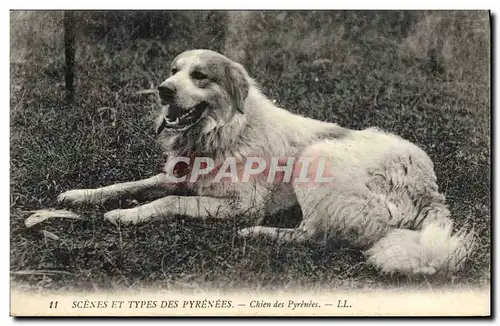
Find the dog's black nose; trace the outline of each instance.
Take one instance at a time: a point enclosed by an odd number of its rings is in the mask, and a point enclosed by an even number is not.
[[[159,97],[164,101],[169,101],[173,100],[175,93],[175,89],[171,86],[163,84],[158,87]]]

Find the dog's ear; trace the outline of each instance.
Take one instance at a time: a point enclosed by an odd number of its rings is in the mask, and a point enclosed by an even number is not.
[[[240,64],[232,62],[231,64],[227,66],[225,70],[226,78],[226,88],[230,95],[233,102],[233,106],[241,113],[243,113],[244,103],[249,91],[249,81],[248,75],[245,70]]]

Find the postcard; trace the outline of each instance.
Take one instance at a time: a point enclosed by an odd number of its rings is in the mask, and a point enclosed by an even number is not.
[[[71,11],[18,11],[10,11],[10,214],[10,258],[11,316],[480,316],[491,316],[491,16],[487,10],[448,10],[200,11],[145,10]]]

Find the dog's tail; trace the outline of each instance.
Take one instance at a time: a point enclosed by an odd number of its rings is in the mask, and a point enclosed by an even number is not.
[[[474,235],[473,231],[466,231],[464,227],[452,236],[452,221],[448,218],[438,221],[433,221],[427,224],[420,230],[395,229],[391,231],[377,242],[370,249],[365,252],[369,261],[386,273],[419,274],[433,275],[436,274],[448,276],[460,270],[467,259],[474,250],[475,246]]]

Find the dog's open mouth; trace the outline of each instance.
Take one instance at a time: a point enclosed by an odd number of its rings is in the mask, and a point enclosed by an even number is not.
[[[164,129],[164,130],[172,132],[177,131],[182,131],[187,129],[194,125],[201,120],[203,114],[208,106],[207,102],[203,101],[186,111],[186,110],[174,104],[171,104],[168,109],[168,114],[164,117],[160,127],[160,131]]]

